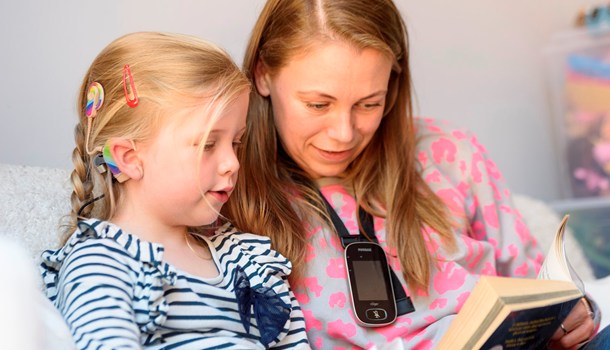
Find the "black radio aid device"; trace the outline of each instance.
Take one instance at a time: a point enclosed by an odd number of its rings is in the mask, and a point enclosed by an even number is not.
[[[347,270],[349,287],[356,321],[359,325],[367,327],[379,327],[393,323],[397,316],[396,304],[388,262],[383,248],[378,244],[371,242],[352,242],[345,247],[345,261]]]

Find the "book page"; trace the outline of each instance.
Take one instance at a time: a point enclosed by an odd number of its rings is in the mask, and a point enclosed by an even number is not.
[[[565,215],[557,231],[554,239],[543,263],[538,275],[538,279],[560,280],[573,282],[584,294],[584,284],[569,263],[566,255],[564,239],[565,231],[569,215]]]

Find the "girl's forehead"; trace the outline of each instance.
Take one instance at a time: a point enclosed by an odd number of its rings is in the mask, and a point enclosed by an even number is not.
[[[175,132],[202,133],[207,133],[214,128],[217,123],[221,120],[225,114],[231,113],[235,104],[245,98],[246,106],[249,96],[249,91],[246,90],[238,94],[234,101],[220,96],[219,98],[207,96],[196,98],[191,98],[181,103],[172,103],[172,106],[165,106],[162,111],[159,126],[161,128]]]
[[[208,126],[212,118],[212,114],[215,112],[211,105],[192,106],[187,108],[178,109],[166,118],[167,126],[178,130],[199,129],[203,127]]]

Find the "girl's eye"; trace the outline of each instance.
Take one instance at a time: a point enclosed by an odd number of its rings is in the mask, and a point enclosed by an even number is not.
[[[233,144],[233,149],[236,151],[241,148],[242,144],[242,142],[240,141],[234,141]]]
[[[213,149],[215,147],[215,143],[213,142],[209,142],[204,145],[204,151],[208,151]]]

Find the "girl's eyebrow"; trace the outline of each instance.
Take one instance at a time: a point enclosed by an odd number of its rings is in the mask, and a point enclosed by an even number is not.
[[[217,128],[210,130],[210,134],[215,133],[219,133],[227,131],[229,129],[223,128]],[[240,132],[246,130],[246,126],[243,127],[238,130],[238,132]]]
[[[221,134],[229,131],[226,129],[213,129],[209,132],[208,137],[208,138],[216,135]],[[245,133],[246,129],[245,125],[243,128],[239,129],[236,133],[236,135],[241,135]],[[199,135],[200,138],[203,137],[203,133]]]

